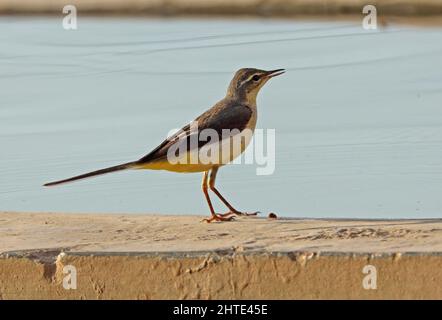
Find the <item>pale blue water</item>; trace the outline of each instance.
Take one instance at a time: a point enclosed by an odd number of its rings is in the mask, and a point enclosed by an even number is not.
[[[208,210],[200,189],[200,175],[145,171],[130,171],[51,189],[41,187],[42,183],[137,159],[161,142],[169,131],[185,124],[222,97],[234,71],[240,67],[287,68],[288,73],[269,82],[259,95],[259,128],[276,128],[276,172],[271,176],[256,176],[254,165],[225,167],[218,173],[218,187],[238,209],[272,211],[284,216],[303,217],[406,218],[442,217],[442,29],[395,26],[379,31],[365,31],[357,23],[236,20],[112,19],[80,18],[78,31],[64,31],[60,18],[0,18],[0,210],[206,214]]]

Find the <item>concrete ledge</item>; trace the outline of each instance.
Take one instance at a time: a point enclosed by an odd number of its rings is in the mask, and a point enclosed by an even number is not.
[[[79,12],[83,14],[137,14],[160,15],[218,15],[283,16],[310,15],[334,15],[361,14],[362,7],[368,4],[375,4],[379,14],[393,16],[419,16],[438,15],[442,14],[442,2],[437,0],[381,0],[369,2],[365,0],[243,0],[215,0],[211,1],[197,0],[72,0],[67,3],[65,0],[0,0],[0,14],[61,14],[62,7],[68,4],[76,5]]]
[[[3,255],[0,259],[0,298],[5,299],[369,299],[442,299],[442,287],[438,284],[442,283],[442,254],[385,254],[377,255],[361,254],[288,252],[258,253],[215,252],[175,254],[139,253],[71,253],[51,256],[46,251]],[[77,289],[65,290],[62,285],[64,275],[63,267],[67,265],[75,266],[77,273]],[[373,265],[377,271],[377,289],[365,290],[362,283],[365,276],[362,271],[365,265]],[[44,260],[53,257],[54,261]]]
[[[442,219],[410,220],[291,219],[240,218],[233,222],[208,224],[199,222],[202,217],[190,216],[28,213],[0,212],[0,299],[367,299],[442,299],[442,235]],[[66,275],[63,271],[64,266],[74,266],[77,272],[77,289],[65,290],[62,284]],[[366,289],[363,285],[364,275],[363,270],[368,264],[376,269],[376,289]]]

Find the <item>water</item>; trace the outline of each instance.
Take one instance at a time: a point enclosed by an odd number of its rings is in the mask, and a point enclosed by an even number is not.
[[[311,22],[243,20],[105,19],[80,17],[78,31],[64,31],[60,18],[2,18],[0,22],[0,210],[206,214],[208,210],[200,189],[200,174],[181,174],[153,171],[128,171],[51,189],[41,188],[42,183],[137,159],[161,142],[172,128],[181,127],[222,97],[233,72],[240,67],[287,68],[288,73],[273,80],[260,92],[258,128],[276,128],[276,169],[274,175],[256,176],[256,165],[230,166],[221,169],[217,180],[219,188],[238,209],[269,211],[292,217],[416,218],[442,216],[442,29],[392,26],[380,31],[364,31],[359,24],[348,22]]]

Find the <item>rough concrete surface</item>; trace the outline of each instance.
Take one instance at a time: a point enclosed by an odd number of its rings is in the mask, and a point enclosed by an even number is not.
[[[234,222],[205,224],[200,222],[201,218],[196,216],[49,214],[14,213],[2,212],[0,216],[0,299],[369,299],[442,299],[442,224],[441,219],[415,220],[328,220],[241,218]],[[76,289],[64,289],[63,281],[67,282],[72,267],[76,269]]]

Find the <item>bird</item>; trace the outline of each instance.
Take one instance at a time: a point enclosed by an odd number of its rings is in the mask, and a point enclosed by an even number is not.
[[[44,184],[45,187],[54,186],[109,173],[130,169],[164,170],[182,173],[193,173],[198,172],[203,173],[202,184],[202,190],[210,211],[210,217],[202,220],[209,223],[215,221],[233,221],[235,216],[248,215],[255,215],[259,212],[246,213],[235,209],[218,190],[215,186],[216,177],[220,168],[229,163],[245,151],[256,129],[257,115],[257,94],[270,78],[286,73],[284,69],[277,69],[268,71],[254,68],[240,68],[235,74],[228,87],[225,97],[180,130],[167,138],[149,153],[138,160],[90,172],[69,178]],[[209,195],[209,190],[213,192],[229,210],[227,213],[216,213]]]

